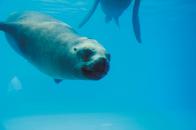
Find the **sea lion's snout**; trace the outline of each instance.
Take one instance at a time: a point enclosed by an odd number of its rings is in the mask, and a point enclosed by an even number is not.
[[[109,70],[109,59],[101,57],[102,58],[97,59],[94,63],[91,64],[93,65],[87,66],[82,67],[82,71],[85,76],[90,79],[94,80],[98,80],[102,78],[106,75]]]
[[[93,68],[95,72],[103,73],[104,74],[105,72],[106,74],[109,69],[109,63],[106,58],[100,58],[97,62],[97,64],[96,62]]]
[[[79,70],[80,74],[80,75],[83,79],[92,80],[97,80],[101,79],[108,73],[110,64],[110,55],[102,45],[95,40],[82,37],[84,38],[80,38],[80,44],[78,44],[75,46],[73,47],[76,49],[72,49],[74,53],[72,54],[76,54],[76,58],[79,63],[76,67],[76,70]]]

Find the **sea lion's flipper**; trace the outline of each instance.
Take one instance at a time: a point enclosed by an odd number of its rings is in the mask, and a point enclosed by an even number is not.
[[[64,80],[60,79],[54,79],[54,82],[57,84],[59,84]]]
[[[95,0],[93,6],[90,10],[86,17],[84,19],[79,25],[79,29],[80,28],[88,22],[88,21],[91,17],[95,11],[100,1],[101,0]]]
[[[139,15],[138,17],[139,13],[139,9],[141,0],[135,0],[134,6],[133,9],[133,14],[132,19],[133,27],[136,38],[139,43],[143,42],[141,40],[140,23],[139,20]]]

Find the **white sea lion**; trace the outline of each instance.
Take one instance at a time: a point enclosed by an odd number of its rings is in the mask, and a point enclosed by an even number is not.
[[[86,37],[82,37],[74,31],[72,27],[47,15],[41,13],[35,12],[24,12],[22,13],[14,13],[8,18],[6,22],[0,22],[0,30],[5,32],[8,40],[13,49],[35,66],[41,71],[55,79],[56,83],[58,83],[65,79],[81,79],[98,80],[104,77],[107,73],[109,69],[109,65],[110,57],[109,53],[107,53],[105,48],[95,40]]]
[[[119,18],[122,14],[129,6],[133,0],[98,0],[94,0],[94,3],[92,7],[87,15],[84,19],[80,24],[79,27],[81,27],[87,23],[95,11],[100,2],[100,4],[104,13],[105,13],[106,17],[105,16],[105,21],[108,22],[114,19],[117,25],[119,26]],[[139,43],[141,43],[141,35],[140,28],[139,15],[138,17],[139,12],[140,2],[142,0],[134,0],[135,1],[133,9],[132,20],[133,28],[136,38]]]

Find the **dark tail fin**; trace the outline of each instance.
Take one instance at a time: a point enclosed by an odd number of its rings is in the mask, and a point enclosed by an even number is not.
[[[133,9],[133,14],[132,19],[133,27],[136,38],[139,43],[141,43],[142,42],[141,37],[140,24],[139,19],[139,15],[138,17],[139,13],[139,9],[141,0],[135,0],[134,6]]]
[[[95,11],[100,1],[101,0],[95,0],[93,6],[90,10],[86,17],[84,19],[79,25],[79,29],[80,28],[88,22],[88,21],[91,17]]]

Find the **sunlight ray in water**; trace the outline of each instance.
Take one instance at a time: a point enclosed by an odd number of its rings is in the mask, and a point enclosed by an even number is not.
[[[75,2],[72,0],[67,1],[69,0],[32,0],[39,6],[40,6],[43,11],[49,13],[54,14],[58,14],[56,13],[62,14],[66,12],[67,12],[66,15],[70,15],[70,13],[73,14],[73,13],[77,13],[86,12],[88,9],[85,7],[87,6],[85,2],[86,1],[79,1]]]

